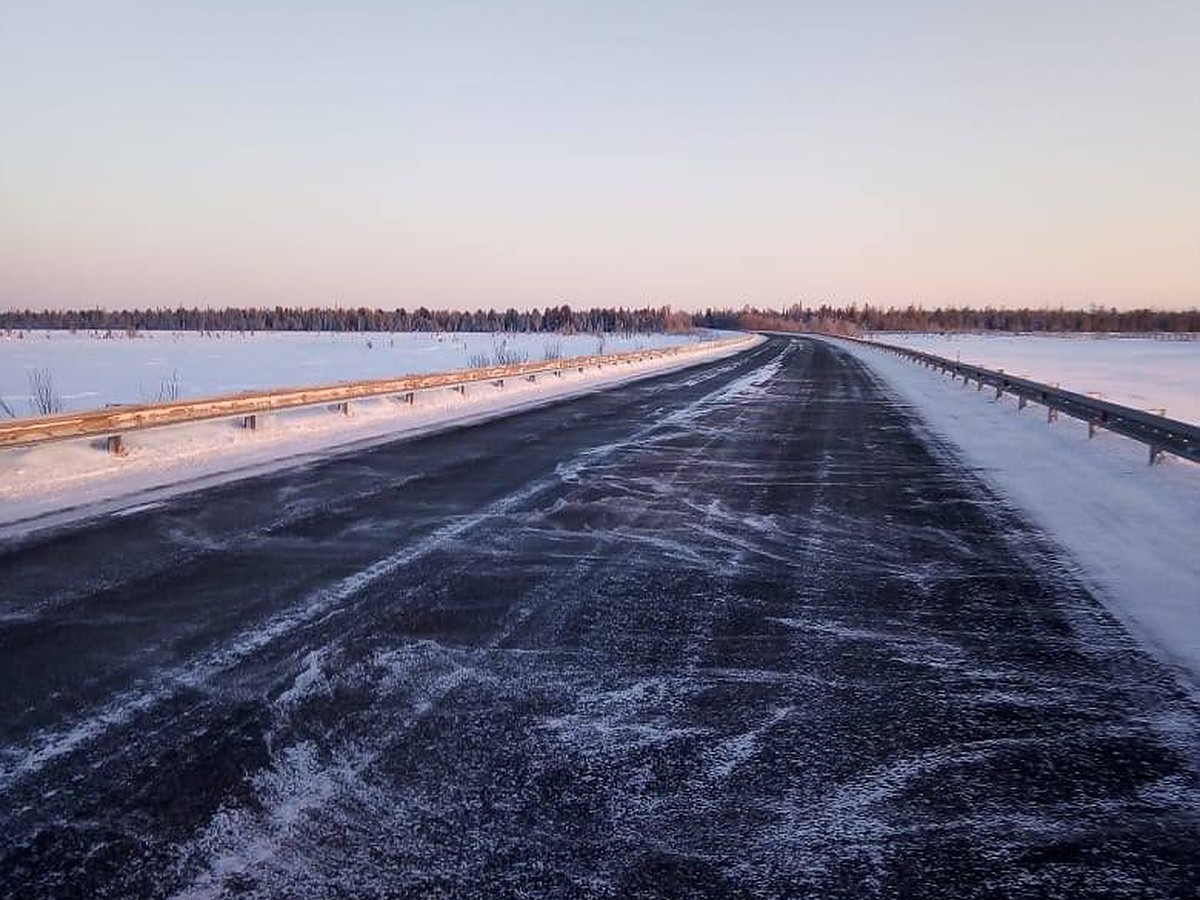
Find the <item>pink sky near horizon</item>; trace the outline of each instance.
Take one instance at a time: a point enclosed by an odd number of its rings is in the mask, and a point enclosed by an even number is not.
[[[457,2],[438,6],[361,2],[334,13],[299,1],[276,13],[217,2],[196,13],[178,5],[60,3],[2,14],[0,102],[0,308],[270,305],[505,307],[669,304],[677,308],[804,303],[1195,308],[1200,300],[1200,4],[1171,0],[1045,4],[1016,0],[950,8],[934,2],[824,4],[761,1],[745,5],[620,2],[587,10],[525,1],[502,9]]]

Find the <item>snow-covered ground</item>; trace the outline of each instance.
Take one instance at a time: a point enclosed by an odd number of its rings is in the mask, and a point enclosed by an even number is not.
[[[1182,421],[1200,423],[1200,339],[1173,340],[1105,334],[1047,335],[932,334],[876,333],[872,339],[1022,376],[1125,405],[1165,415]]]
[[[1086,423],[1065,417],[1048,426],[1043,408],[1031,405],[1019,413],[1015,399],[963,388],[962,382],[878,350],[840,340],[839,344],[867,364],[900,401],[913,407],[939,440],[959,448],[962,459],[999,493],[1056,540],[1076,564],[1080,578],[1152,652],[1174,668],[1196,697],[1200,692],[1200,465],[1169,457],[1151,468],[1145,446],[1102,430],[1089,442]],[[1071,373],[1081,372],[1080,360],[1114,359],[1124,352],[1162,366],[1153,342],[1044,340],[1039,338],[967,339],[963,347],[984,346],[979,362],[1015,370],[1012,360],[1029,359],[1033,376],[1074,387]],[[1116,368],[1140,374],[1138,390],[1164,398],[1182,379],[1168,371],[1161,392],[1152,374],[1164,369],[1121,362]],[[1163,353],[1191,366],[1200,354],[1200,344],[1164,345]],[[943,356],[949,344],[933,338],[922,345]],[[1064,354],[1057,365],[1052,353],[1057,347]]]
[[[309,461],[338,450],[407,437],[482,420],[624,382],[685,367],[743,350],[760,339],[749,335],[717,335],[731,341],[696,343],[684,355],[537,379],[533,384],[519,379],[506,381],[502,389],[486,383],[469,386],[463,395],[449,389],[418,392],[413,406],[385,398],[355,401],[351,417],[335,414],[323,407],[298,409],[260,417],[258,430],[248,432],[233,421],[221,420],[142,431],[124,435],[128,453],[121,458],[104,452],[93,442],[78,440],[20,449],[0,450],[0,536],[162,499],[168,495]],[[260,344],[258,338],[228,338],[212,367],[240,366],[245,373],[255,365],[242,357],[264,356],[272,363],[257,362],[272,384],[301,384],[396,373],[332,368],[326,364],[290,378],[277,350],[308,346],[307,353],[325,352],[311,340],[279,340],[293,335],[272,335]],[[409,372],[462,367],[462,346],[442,352],[434,336],[396,335],[452,365],[401,366]],[[678,338],[658,335],[605,343],[608,352],[681,342]],[[359,341],[334,341],[332,355],[362,358],[376,352]],[[596,338],[564,338],[564,356],[596,351]],[[223,384],[226,390],[252,386],[243,382],[224,383],[219,372],[196,375],[203,385]],[[484,336],[478,352],[491,351],[491,336]],[[142,352],[140,343],[118,345],[131,352]],[[525,343],[541,347],[541,336]],[[97,387],[105,383],[102,375],[97,375]],[[198,337],[180,344],[196,344]]]
[[[1200,630],[1200,466],[1171,458],[1150,468],[1144,446],[1106,432],[1089,442],[1085,424],[1065,417],[1049,427],[1039,406],[1018,413],[1014,399],[971,390],[920,366],[867,347],[840,342],[878,374],[901,402],[913,406],[940,439],[960,448],[963,459],[1007,499],[1057,540],[1078,566],[1080,577],[1158,656],[1174,666],[1200,695]],[[348,446],[358,446],[483,419],[734,352],[728,349],[689,353],[686,357],[527,382],[509,382],[503,390],[480,384],[464,396],[448,391],[426,392],[413,407],[382,400],[357,403],[350,419],[318,408],[271,416],[256,433],[220,421],[128,435],[129,455],[118,459],[80,441],[0,453],[0,534],[151,501],[167,494],[310,460]],[[189,395],[464,367],[471,353],[493,353],[492,335],[464,344],[448,335],[261,335],[175,338],[169,335],[107,341],[63,335],[15,337],[0,344],[0,371],[11,382],[29,364],[61,370],[60,385],[82,406],[143,399],[137,392],[178,370]],[[907,336],[905,343],[1081,390],[1100,390],[1115,402],[1166,407],[1176,417],[1197,420],[1199,342]],[[627,341],[608,338],[606,352],[682,340],[640,337]],[[596,352],[595,337],[563,338],[563,355]],[[541,359],[544,336],[531,336],[520,347],[533,359]],[[1117,382],[1137,385],[1122,393]]]
[[[47,370],[65,411],[94,409],[110,404],[154,402],[162,392],[178,389],[177,397],[200,397],[246,390],[310,385],[446,371],[470,367],[473,357],[495,356],[498,350],[537,362],[550,352],[566,356],[618,352],[694,343],[710,333],[674,334],[593,335],[446,333],[334,333],[138,332],[134,338],[122,332],[0,331],[0,395],[18,416],[30,415],[29,372]]]

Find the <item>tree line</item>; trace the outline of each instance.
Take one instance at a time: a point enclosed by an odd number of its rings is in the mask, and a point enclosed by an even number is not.
[[[277,307],[269,308],[162,308],[131,310],[19,310],[0,312],[0,329],[52,329],[102,331],[164,330],[169,331],[290,331],[373,332],[644,333],[692,330],[693,315],[674,311],[668,306],[638,309],[616,308],[573,309],[568,305],[547,308],[468,311],[418,309],[323,308]]]
[[[1200,309],[1165,311],[1146,308],[1130,310],[1094,307],[1087,309],[1020,308],[1014,309],[957,307],[921,308],[915,306],[883,308],[869,305],[841,307],[825,305],[807,307],[796,304],[784,310],[761,309],[749,306],[738,309],[710,309],[694,317],[694,323],[701,327],[758,330],[805,331],[839,334],[857,334],[876,331],[948,332],[1006,332],[1010,333],[1073,332],[1187,333],[1200,331]]]
[[[135,310],[0,310],[0,329],[53,329],[99,331],[292,331],[363,332],[642,333],[687,331],[695,328],[802,331],[852,335],[875,331],[1104,332],[1160,333],[1200,332],[1200,309],[1176,311],[1092,307],[1088,309],[1045,308],[879,307],[868,304],[844,306],[795,304],[785,309],[763,309],[750,306],[685,313],[666,306],[638,308],[610,307],[575,310],[568,305],[522,310],[457,310],[283,307],[263,308],[159,308]]]

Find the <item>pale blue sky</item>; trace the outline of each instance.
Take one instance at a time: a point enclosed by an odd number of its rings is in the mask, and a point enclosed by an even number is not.
[[[801,301],[1195,306],[1200,302],[1200,4],[1192,0],[1062,2],[656,3],[211,3],[0,2],[0,306],[330,303],[353,305],[508,306],[670,303],[678,307]]]

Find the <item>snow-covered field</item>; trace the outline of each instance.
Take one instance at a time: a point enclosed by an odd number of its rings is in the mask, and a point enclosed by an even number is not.
[[[85,439],[0,451],[0,534],[10,534],[155,500],[168,495],[305,462],[342,449],[401,438],[478,421],[639,378],[670,371],[740,351],[760,340],[752,336],[723,334],[735,344],[657,335],[606,341],[606,353],[686,342],[693,348],[684,355],[583,372],[565,371],[562,377],[507,381],[501,389],[487,382],[471,386],[461,394],[450,389],[418,392],[412,406],[387,398],[355,401],[351,417],[332,413],[324,407],[304,408],[259,417],[259,429],[249,432],[233,421],[221,420],[147,430],[124,435],[128,454],[114,457]],[[360,366],[336,367],[327,361],[290,378],[287,361],[326,353],[316,336],[273,335],[266,337],[224,339],[210,364],[217,371],[198,371],[199,393],[270,385],[295,384],[393,374]],[[433,335],[396,335],[428,353],[419,369],[415,363],[400,362],[403,371],[422,372],[463,367],[461,342],[443,350]],[[361,361],[377,351],[364,346],[369,337],[331,341],[329,356]],[[151,358],[137,340],[121,344],[107,357],[110,367],[120,369],[128,354],[140,353],[143,365]],[[596,352],[597,338],[563,338],[563,355]],[[227,370],[262,373],[265,382],[228,381]],[[119,380],[115,374],[106,381],[104,367],[96,366],[97,391]],[[527,336],[531,360],[540,359],[541,336]],[[490,334],[474,342],[480,353],[493,349]],[[193,351],[202,338],[178,342]],[[174,342],[166,338],[156,346],[171,347]],[[69,356],[60,356],[67,371]]]
[[[1200,465],[1169,457],[1151,468],[1144,445],[1104,431],[1089,441],[1086,423],[1065,417],[1048,426],[1043,407],[1031,406],[1019,412],[1014,397],[963,389],[962,382],[876,349],[843,341],[838,343],[869,366],[901,402],[910,406],[930,427],[935,439],[950,447],[995,490],[1050,535],[1067,552],[1084,584],[1158,657],[1176,668],[1195,696],[1200,696],[1200,513]],[[1028,359],[1036,377],[1073,386],[1067,373],[1104,371],[1098,360],[1111,359],[1118,370],[1138,373],[1137,364],[1120,359],[1123,353],[1151,362],[1139,373],[1139,390],[1164,398],[1184,380],[1162,360],[1179,359],[1184,370],[1200,356],[1200,344],[1153,346],[1151,341],[1077,341],[1033,338],[965,339],[963,348],[983,347],[978,362],[1016,369],[1011,360]],[[931,339],[913,344],[945,355],[950,342]]]
[[[881,332],[870,336],[877,341],[907,347],[1041,381],[1131,407],[1159,413],[1185,422],[1200,423],[1200,339],[1172,340],[1103,334],[1055,335],[920,334]]]
[[[177,397],[199,397],[245,390],[298,386],[436,372],[470,367],[473,357],[495,357],[497,351],[536,362],[555,352],[565,356],[618,352],[693,343],[711,334],[676,334],[592,335],[445,333],[331,333],[139,332],[135,338],[123,333],[48,331],[0,332],[0,395],[18,416],[30,415],[29,372],[47,370],[65,411],[95,409],[106,405],[151,402],[177,389]]]

